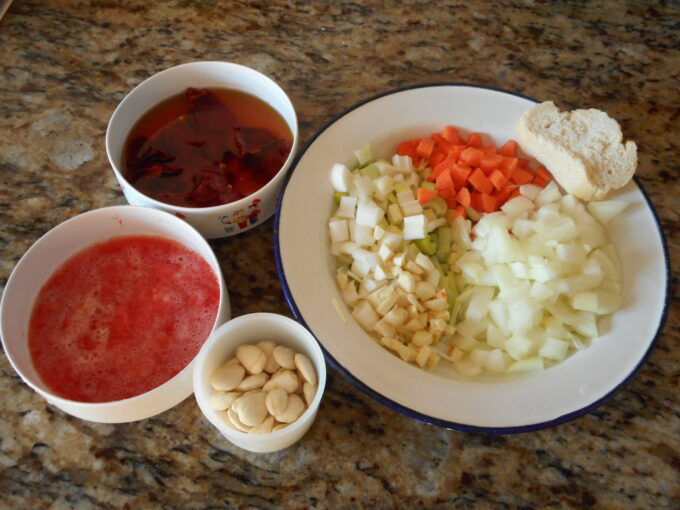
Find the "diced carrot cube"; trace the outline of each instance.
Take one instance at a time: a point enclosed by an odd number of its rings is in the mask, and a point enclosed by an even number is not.
[[[461,205],[457,205],[459,206],[455,207],[454,211],[451,217],[451,221],[452,221],[459,217],[467,218],[467,212],[465,207]]]
[[[506,142],[500,150],[499,153],[505,156],[511,157],[515,157],[516,156],[517,148],[517,142],[513,140],[508,140],[510,141]]]
[[[457,162],[460,158],[461,153],[466,149],[466,145],[454,145],[449,149],[448,153],[448,157],[453,157]]]
[[[435,146],[435,142],[430,138],[421,139],[416,148],[416,154],[424,158],[429,158],[433,151]]]
[[[446,159],[446,153],[438,151],[435,151],[430,157],[428,161],[428,164],[430,168],[434,168],[434,167],[445,159]]]
[[[468,180],[477,191],[481,191],[486,188],[489,182],[487,178],[484,174],[481,169],[478,168],[473,171]]]
[[[486,155],[493,155],[497,154],[497,148],[495,145],[491,144],[487,146],[486,146],[481,149],[484,153]]]
[[[503,189],[492,194],[496,201],[496,207],[499,208],[506,202],[513,190],[508,188]]]
[[[448,125],[443,128],[441,136],[445,139],[454,145],[460,144],[460,138],[458,130],[454,127]]]
[[[467,147],[460,155],[460,160],[464,162],[473,167],[477,167],[480,166],[481,160],[484,154],[480,149],[473,147]]]
[[[430,201],[435,197],[438,196],[438,191],[436,190],[421,188],[417,189],[417,198],[420,203],[424,205]]]
[[[496,202],[495,198],[488,194],[482,193],[479,199],[480,200],[481,212],[490,213],[496,211]]]
[[[491,194],[494,190],[494,186],[492,182],[487,178],[486,182],[484,183],[482,187],[481,192],[487,194]]]
[[[440,196],[445,200],[455,199],[456,195],[455,188],[443,188],[439,190],[438,191]]]
[[[482,143],[481,136],[477,133],[471,133],[467,141],[468,148],[469,147],[481,148],[482,147]]]
[[[453,209],[457,206],[457,202],[455,196],[453,197],[449,197],[444,199],[449,209]]]
[[[474,192],[471,192],[471,202],[470,207],[475,210],[479,212],[483,212],[482,208],[481,199],[481,193],[476,191],[472,191]]]
[[[528,168],[529,166],[529,160],[525,158],[518,158],[518,167],[523,168]]]
[[[485,174],[488,175],[499,167],[503,159],[503,156],[494,154],[495,155],[486,155],[481,158],[480,167]]]
[[[437,151],[441,151],[445,153],[447,152],[449,148],[454,145],[439,134],[435,133],[430,136],[435,142]]]
[[[549,181],[546,180],[540,176],[536,175],[535,174],[531,183],[540,187],[543,188],[546,186]]]
[[[470,192],[467,188],[463,187],[461,187],[456,196],[457,201],[463,206],[468,207],[470,206],[471,202],[471,197]]]
[[[445,188],[453,188],[454,184],[450,172],[446,171],[442,171],[436,178],[436,189],[441,190]]]
[[[471,167],[470,167],[464,163],[458,163],[452,167],[451,172],[452,177],[454,182],[456,186],[460,187],[465,186],[472,171]]]
[[[506,171],[504,173],[508,178],[515,170],[519,168],[518,163],[519,165],[519,159],[512,157],[504,157],[498,168],[502,171]]]
[[[503,174],[503,173],[498,170],[493,170],[493,172],[489,175],[489,179],[492,183],[496,190],[500,190],[504,187],[508,180]]]
[[[511,193],[507,200],[510,200],[518,196],[520,196],[520,191],[519,187],[516,187]]]
[[[533,174],[529,170],[523,169],[517,169],[513,174],[511,179],[513,183],[521,185],[530,183],[533,179]]]
[[[535,174],[536,177],[539,177],[546,181],[546,183],[553,179],[551,174],[545,167],[541,165],[536,169]]]
[[[396,151],[398,155],[411,157],[413,159],[415,155],[415,148],[418,142],[417,140],[408,140],[400,143]]]

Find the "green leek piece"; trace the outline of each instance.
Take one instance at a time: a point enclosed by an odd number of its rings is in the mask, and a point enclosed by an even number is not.
[[[337,191],[333,193],[333,201],[337,204],[339,205],[341,198],[341,197],[345,196],[349,196],[347,192],[343,192]]]
[[[444,217],[448,210],[448,206],[445,200],[441,196],[435,197],[424,206],[433,210],[438,217]]]
[[[437,244],[432,240],[431,236],[426,236],[425,238],[419,239],[414,241],[415,245],[417,246],[420,251],[426,255],[430,256],[435,254],[437,249]]]
[[[371,162],[374,158],[371,147],[368,144],[354,151],[354,154],[357,160],[360,167],[362,167]]]
[[[361,169],[359,172],[362,176],[364,176],[368,177],[373,180],[377,179],[381,175],[376,165],[375,165],[371,163]]]
[[[427,181],[423,181],[420,187],[424,189],[433,190],[437,189],[435,183]]]
[[[437,236],[437,249],[436,253],[438,258],[440,262],[446,262],[450,253],[451,249],[452,237],[452,231],[450,227],[446,226],[442,226],[436,230]]]

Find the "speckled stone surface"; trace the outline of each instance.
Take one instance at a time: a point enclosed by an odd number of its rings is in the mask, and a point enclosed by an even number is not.
[[[122,1],[15,0],[0,23],[0,287],[20,257],[47,230],[80,212],[125,202],[105,157],[104,136],[109,116],[128,90],[153,73],[176,64],[198,60],[227,60],[251,66],[275,78],[289,93],[297,109],[303,143],[329,118],[361,99],[392,88],[430,81],[461,81],[498,86],[568,107],[596,107],[620,120],[625,136],[639,143],[639,177],[656,208],[668,240],[672,266],[680,265],[680,5],[676,2],[390,2],[321,1],[317,2],[182,0],[164,2]],[[300,443],[274,455],[255,455],[232,446],[207,423],[192,399],[154,418],[124,425],[97,425],[70,417],[48,404],[21,382],[4,356],[0,356],[0,508],[518,508],[680,508],[680,315],[677,280],[673,279],[669,318],[649,361],[627,387],[594,412],[553,429],[512,436],[474,435],[428,426],[391,411],[354,388],[333,370],[317,421]],[[234,315],[266,310],[289,315],[273,264],[272,220],[240,237],[212,242],[230,290]]]

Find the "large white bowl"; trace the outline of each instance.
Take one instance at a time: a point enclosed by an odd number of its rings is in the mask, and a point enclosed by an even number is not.
[[[507,376],[496,380],[464,380],[444,363],[434,371],[425,371],[403,362],[382,348],[352,319],[334,281],[334,263],[329,252],[327,222],[333,209],[330,170],[334,162],[352,163],[353,151],[369,142],[378,158],[392,155],[399,141],[430,135],[448,124],[489,135],[498,145],[514,137],[514,125],[522,113],[536,102],[529,98],[492,88],[460,84],[430,84],[394,91],[371,98],[347,110],[320,129],[297,158],[279,199],[275,229],[275,256],[286,299],[297,319],[305,323],[322,345],[329,362],[360,388],[395,410],[424,421],[459,430],[482,430],[492,432],[523,432],[561,423],[593,409],[625,384],[643,363],[660,331],[666,314],[670,271],[664,237],[650,201],[635,181],[617,193],[617,198],[632,203],[627,212],[614,223],[609,233],[619,252],[624,266],[623,308],[613,316],[610,329],[587,349],[579,352],[562,363],[536,374]],[[343,322],[332,301],[338,302],[348,320]]]
[[[217,276],[220,287],[220,302],[213,330],[230,318],[230,301],[217,259],[209,245],[195,229],[183,221],[165,212],[148,208],[129,206],[115,206],[90,211],[74,217],[55,227],[38,240],[23,256],[12,273],[6,285],[0,306],[0,332],[5,353],[13,367],[26,383],[53,405],[74,416],[95,422],[112,423],[128,422],[147,418],[171,408],[192,394],[192,376],[195,358],[181,371],[166,383],[138,396],[113,402],[85,403],[62,398],[52,393],[43,382],[32,363],[28,345],[28,326],[35,298],[43,285],[55,270],[70,257],[87,246],[113,237],[127,235],[154,235],[174,240],[193,250],[205,259]]]

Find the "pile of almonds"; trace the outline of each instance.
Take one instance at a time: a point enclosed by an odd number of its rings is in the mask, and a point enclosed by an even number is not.
[[[305,354],[297,353],[288,347],[266,340],[255,345],[247,344],[239,346],[236,351],[236,357],[229,360],[219,367],[211,376],[210,383],[214,391],[211,396],[211,404],[226,425],[241,432],[264,434],[284,427],[298,419],[312,402],[317,390],[317,377],[313,364]]]

